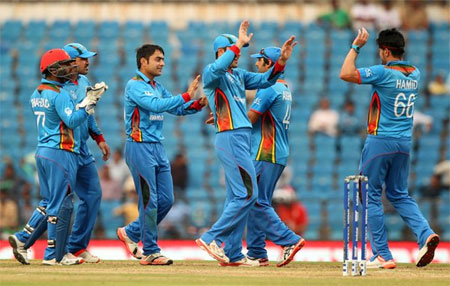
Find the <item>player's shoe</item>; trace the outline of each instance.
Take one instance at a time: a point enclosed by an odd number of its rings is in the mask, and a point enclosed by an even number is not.
[[[259,266],[269,266],[269,262],[268,258],[256,258],[249,256],[245,256],[248,258],[246,259],[253,260],[257,260],[259,262]]]
[[[88,251],[85,249],[83,249],[73,254],[75,257],[79,257],[83,259],[85,263],[98,263],[101,261],[100,258],[92,254]]]
[[[199,239],[195,240],[195,241],[200,248],[204,250],[212,257],[218,261],[222,263],[228,263],[230,262],[223,249],[224,248],[219,247],[215,241],[213,240],[209,245],[204,242],[200,237]]]
[[[434,257],[435,250],[439,244],[440,240],[439,236],[436,234],[431,234],[428,238],[425,244],[419,251],[418,257],[416,261],[416,266],[419,267],[423,267],[431,263]]]
[[[286,265],[290,263],[294,258],[294,257],[299,250],[306,244],[306,242],[303,238],[299,238],[301,239],[294,245],[291,245],[283,247],[283,260],[278,263],[277,266],[277,267],[281,267]]]
[[[127,235],[125,229],[125,227],[121,227],[123,228],[118,228],[116,232],[119,240],[122,241],[126,248],[132,256],[136,258],[137,259],[141,259],[143,256],[141,251],[139,248],[137,243],[132,241]]]
[[[393,259],[387,261],[380,256],[373,256],[367,263],[367,268],[377,268],[388,269],[392,269],[396,268],[396,264],[394,260],[391,260]]]
[[[30,262],[27,255],[28,253],[26,249],[24,247],[25,243],[21,242],[15,235],[11,235],[8,237],[8,241],[13,250],[14,258],[15,256],[16,260],[25,265],[29,265],[31,263]]]
[[[169,265],[173,264],[173,260],[170,259],[164,256],[160,253],[155,253],[147,256],[143,256],[140,262],[141,265]]]
[[[259,261],[260,260],[256,259],[252,260],[245,256],[245,257],[240,260],[234,262],[224,263],[220,262],[219,265],[223,267],[229,267],[227,266],[236,267],[257,267],[262,266]]]
[[[43,260],[42,264],[48,266],[62,265],[66,266],[82,264],[84,262],[83,258],[77,257],[70,253],[66,253],[68,254],[65,254],[60,262],[56,262],[56,258],[51,259],[47,260]]]

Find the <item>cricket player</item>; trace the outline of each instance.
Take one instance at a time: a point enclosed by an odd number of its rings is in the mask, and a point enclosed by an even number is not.
[[[93,113],[98,100],[104,91],[88,95],[75,109],[75,105],[68,92],[63,89],[64,83],[75,76],[77,67],[73,64],[74,60],[62,49],[53,49],[46,52],[42,57],[40,65],[40,70],[44,77],[38,87],[32,95],[30,101],[32,109],[35,115],[38,132],[38,144],[35,156],[40,185],[40,192],[42,199],[38,208],[33,214],[25,229],[26,235],[19,233],[9,236],[9,242],[18,261],[24,264],[30,264],[24,248],[26,237],[32,235],[34,228],[45,229],[45,224],[48,232],[48,245],[45,251],[43,265],[75,265],[85,262],[82,258],[75,257],[66,251],[66,243],[70,228],[70,224],[73,205],[73,190],[77,175],[80,138],[79,126],[88,119],[89,114]]]
[[[80,162],[77,172],[76,184],[74,190],[76,194],[80,199],[81,203],[77,210],[71,236],[69,237],[68,246],[68,251],[74,255],[83,258],[84,262],[91,263],[96,263],[101,260],[86,250],[95,222],[98,212],[101,196],[101,190],[97,171],[94,159],[90,153],[86,143],[89,136],[96,140],[100,149],[104,155],[103,159],[106,161],[110,153],[109,148],[96,124],[95,118],[92,113],[79,127],[80,139],[79,149],[80,153],[77,157]],[[70,95],[75,104],[80,104],[86,96],[87,89],[92,90],[89,81],[85,76],[88,72],[89,58],[97,54],[90,52],[83,46],[77,43],[73,43],[67,45],[63,48],[73,60],[77,67],[77,71],[74,78],[64,83],[63,87]],[[23,249],[20,246],[16,251],[18,255],[16,257],[18,261],[24,264],[29,264],[26,249],[32,246],[35,242],[47,229],[47,223],[40,223],[45,220],[46,215],[45,202],[41,202],[39,206],[36,210],[23,230],[10,237],[10,241],[17,245],[21,245],[22,240],[24,242]],[[97,88],[102,84],[97,84]]]
[[[377,41],[382,64],[360,69],[355,68],[355,62],[360,50],[368,40],[369,34],[365,28],[361,28],[348,53],[341,68],[340,78],[345,81],[361,84],[372,84],[371,99],[368,116],[367,129],[368,135],[361,155],[360,172],[369,179],[368,208],[368,217],[369,233],[373,255],[367,266],[371,268],[380,268],[391,269],[395,268],[396,264],[389,249],[381,199],[382,187],[385,183],[386,196],[403,219],[416,236],[420,250],[416,262],[416,266],[421,267],[428,265],[433,259],[435,250],[439,243],[439,237],[431,228],[419,209],[415,200],[408,195],[408,181],[414,106],[419,90],[420,72],[416,67],[403,60],[405,41],[403,35],[395,29],[384,30],[379,33]]]
[[[253,126],[251,138],[251,153],[258,183],[258,197],[256,203],[250,210],[247,222],[247,259],[258,260],[261,266],[268,266],[267,252],[265,248],[265,240],[266,236],[276,244],[283,247],[283,253],[282,260],[276,266],[281,267],[292,261],[295,255],[305,244],[305,240],[288,228],[281,220],[272,206],[272,199],[275,187],[287,163],[289,152],[288,131],[290,122],[292,95],[285,80],[282,74],[275,84],[270,87],[258,90],[248,113],[248,117]],[[281,49],[277,47],[268,47],[263,49],[258,53],[250,56],[257,59],[256,64],[259,73],[267,72],[280,57]]]
[[[200,111],[207,101],[204,97],[195,101],[191,100],[198,86],[199,76],[194,79],[187,92],[174,96],[154,79],[161,75],[164,64],[164,51],[161,46],[146,44],[137,49],[136,57],[137,67],[136,76],[127,83],[125,90],[125,119],[127,139],[125,147],[125,156],[126,162],[132,174],[138,196],[139,219],[124,227],[117,230],[118,238],[122,241],[133,256],[140,259],[140,265],[171,265],[173,261],[161,254],[157,242],[158,237],[157,226],[166,215],[174,202],[173,185],[170,169],[170,164],[161,141],[164,139],[162,132],[165,111],[175,115],[183,115],[192,114]],[[137,247],[139,241],[143,241],[143,255]]]
[[[68,248],[69,252],[78,257],[83,258],[86,263],[96,263],[100,262],[100,258],[90,253],[87,249],[99,210],[102,194],[97,169],[95,165],[95,160],[88,148],[86,143],[90,136],[96,141],[105,161],[110,157],[110,149],[97,125],[94,115],[89,115],[88,120],[79,126],[80,132],[80,145],[79,166],[74,190],[81,202],[76,211],[71,235],[68,242]],[[78,43],[71,43],[64,46],[63,48],[75,62],[78,68],[78,77],[74,80],[68,82],[63,88],[70,93],[76,104],[80,104],[85,97],[90,83],[86,76],[89,70],[89,59],[98,53],[89,51],[82,45]]]
[[[197,239],[196,243],[212,257],[221,263],[236,266],[259,266],[259,261],[247,259],[241,252],[243,234],[249,211],[254,204],[258,195],[258,190],[255,171],[251,158],[250,142],[252,125],[247,115],[245,89],[251,89],[266,88],[274,84],[280,76],[296,42],[294,36],[284,43],[279,59],[275,62],[274,66],[264,73],[253,73],[237,68],[240,55],[240,49],[248,45],[253,35],[248,33],[249,21],[243,21],[240,26],[238,39],[234,35],[226,34],[219,35],[215,40],[213,45],[216,56],[216,61],[206,66],[203,72],[203,87],[213,114],[216,133],[215,147],[217,156],[224,168],[226,181],[226,202],[223,213],[210,230]],[[226,240],[225,249],[221,245]]]

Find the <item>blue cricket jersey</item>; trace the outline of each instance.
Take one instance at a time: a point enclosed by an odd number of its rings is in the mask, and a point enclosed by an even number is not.
[[[70,151],[78,154],[80,146],[80,132],[78,127],[87,120],[88,115],[84,109],[76,111],[74,103],[67,91],[62,88],[63,84],[56,82],[42,79],[41,83],[31,96],[30,102],[33,112],[36,117],[36,121],[38,132],[38,147],[45,147]]]
[[[292,98],[291,93],[284,79],[278,79],[276,84],[268,88],[258,90],[256,96],[250,109],[255,112],[261,115],[257,122],[253,124],[251,143],[252,159],[258,161],[265,161],[282,165],[286,165],[289,154],[288,130],[290,121]]]
[[[372,97],[369,109],[367,133],[371,135],[378,135],[399,138],[410,138],[412,134],[413,117],[415,100],[418,95],[418,85],[420,78],[420,73],[417,68],[404,61],[392,61],[384,65],[378,65],[367,68],[362,68],[358,69],[361,84],[372,84]]]
[[[203,81],[203,88],[213,115],[216,128],[216,132],[219,132],[241,128],[252,127],[247,115],[245,89],[251,89],[265,88],[274,84],[281,74],[284,68],[277,63],[265,73],[254,73],[238,68],[228,70],[230,65],[239,51],[238,46],[233,46],[213,63],[208,65],[204,68],[202,77]]]
[[[80,129],[80,154],[83,159],[83,164],[87,164],[94,161],[94,158],[91,153],[86,143],[90,135],[94,140],[98,140],[99,138],[103,138],[101,130],[98,127],[94,115],[89,115],[87,120],[82,123],[78,128]],[[79,104],[84,99],[86,95],[87,87],[91,85],[87,77],[83,75],[79,75],[77,81],[73,82],[69,81],[62,87],[69,92],[75,104]]]
[[[186,94],[174,96],[156,81],[150,81],[144,74],[137,70],[137,75],[128,82],[125,88],[124,104],[125,116],[125,125],[127,141],[144,142],[159,142],[163,140],[162,130],[164,117],[163,113],[168,112],[175,115],[184,115],[198,112],[202,108],[198,101],[188,100],[190,96]]]

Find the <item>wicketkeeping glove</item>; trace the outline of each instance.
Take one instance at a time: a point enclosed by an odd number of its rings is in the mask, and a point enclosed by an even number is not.
[[[76,105],[76,110],[80,109],[81,108],[85,108],[85,110],[89,115],[94,114],[95,110],[94,111],[97,101],[95,98],[86,96],[81,103]]]
[[[96,101],[98,101],[106,90],[108,89],[108,86],[103,82],[99,82],[101,83],[96,83],[92,88],[91,86],[87,87],[86,97],[90,97],[95,98]]]

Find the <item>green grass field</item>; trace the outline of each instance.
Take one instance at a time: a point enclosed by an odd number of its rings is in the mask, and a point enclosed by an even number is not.
[[[434,264],[420,269],[411,264],[401,264],[394,270],[369,269],[367,277],[342,277],[341,268],[341,263],[323,263],[301,262],[292,263],[282,268],[277,268],[274,263],[267,267],[254,268],[232,267],[220,267],[213,261],[177,261],[171,266],[142,266],[136,261],[104,261],[98,264],[84,264],[76,266],[41,266],[39,260],[34,260],[30,266],[24,266],[13,260],[0,260],[0,285],[13,285],[68,286],[75,285],[79,286],[90,285],[129,285],[135,286],[142,285],[151,286],[162,285],[166,286],[179,285],[283,285],[372,285],[382,286],[391,285],[401,286],[426,285],[450,285],[450,264]]]

